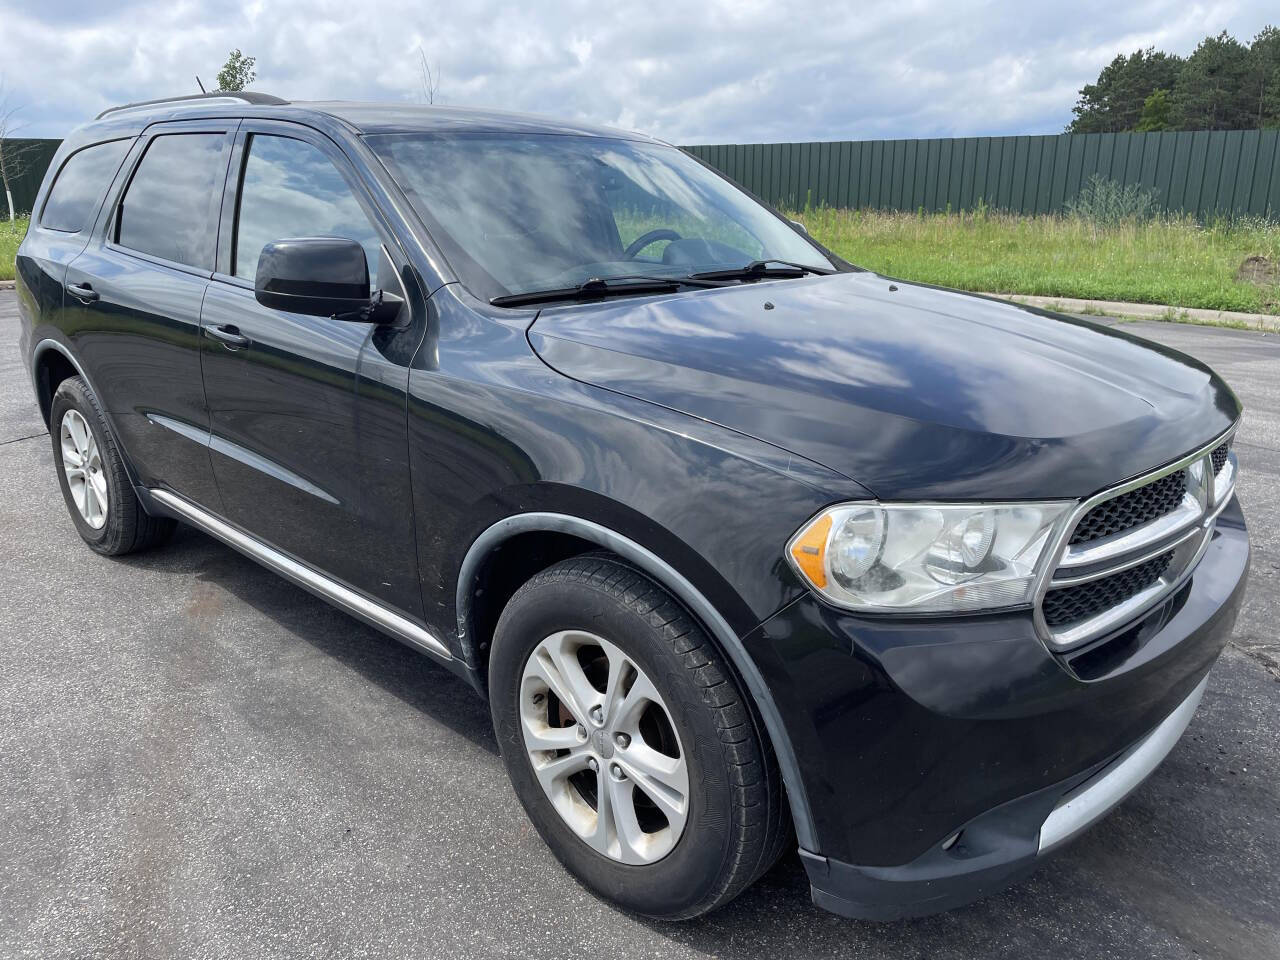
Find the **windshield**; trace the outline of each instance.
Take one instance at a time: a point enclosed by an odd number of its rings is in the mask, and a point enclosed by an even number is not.
[[[485,300],[512,294],[572,287],[591,279],[636,276],[681,278],[699,272],[740,268],[761,259],[786,261],[829,272],[834,266],[795,230],[738,189],[675,148],[647,142],[580,136],[529,134],[455,134],[379,134],[366,139],[412,202],[466,286]]]

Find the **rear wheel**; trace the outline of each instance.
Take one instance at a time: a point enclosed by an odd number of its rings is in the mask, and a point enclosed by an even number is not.
[[[51,402],[50,431],[58,480],[71,517],[79,534],[92,549],[106,555],[119,555],[143,549],[167,539],[175,527],[174,520],[150,517],[142,508],[96,398],[80,377],[70,377],[59,385]]]
[[[528,581],[512,598],[497,625],[490,664],[491,706],[503,757],[514,786],[533,823],[558,858],[584,883],[626,908],[654,917],[685,918],[702,914],[732,899],[775,862],[790,833],[775,761],[725,660],[702,630],[670,595],[634,568],[609,555],[592,555],[561,562]]]

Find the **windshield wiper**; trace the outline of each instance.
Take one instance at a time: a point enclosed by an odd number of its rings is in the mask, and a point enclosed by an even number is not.
[[[783,278],[800,277],[806,274],[827,275],[835,271],[778,259],[764,259],[753,261],[740,268],[729,269],[696,273],[691,275],[691,279],[718,280],[741,280],[746,281],[770,278]]]
[[[668,277],[641,275],[627,275],[617,277],[591,278],[575,286],[570,287],[522,292],[491,298],[489,302],[496,306],[517,306],[562,300],[595,299],[615,296],[638,295],[654,293],[674,292],[684,285],[707,288],[725,286],[711,278],[687,277],[682,276]]]

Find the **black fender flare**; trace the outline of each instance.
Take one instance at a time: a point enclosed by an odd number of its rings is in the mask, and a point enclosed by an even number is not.
[[[45,336],[32,349],[32,355],[29,367],[29,373],[38,401],[40,387],[38,373],[41,360],[50,350],[59,354],[72,365],[72,367],[99,400],[102,412],[122,460],[127,474],[136,491],[140,489],[138,476],[132,464],[131,459],[121,442],[121,435],[110,412],[103,401],[103,396],[72,349],[60,340]],[[149,499],[143,496],[144,509],[149,505]],[[51,424],[47,425],[52,432]]]
[[[42,358],[50,351],[56,352],[69,362],[79,375],[97,396],[101,396],[95,388],[92,380],[85,371],[83,366],[70,347],[59,340],[51,337],[46,337],[39,340],[32,349],[32,353],[29,368],[29,375],[38,401],[40,385],[38,373]]]
[[[526,532],[552,532],[568,534],[604,547],[636,566],[679,599],[711,634],[743,680],[761,718],[779,764],[799,845],[807,850],[817,849],[816,830],[794,749],[773,698],[760,671],[729,624],[704,595],[683,574],[645,546],[599,523],[565,514],[545,512],[533,512],[511,515],[492,524],[473,541],[459,569],[456,593],[457,635],[467,663],[475,663],[469,631],[473,589],[484,559],[506,539]]]

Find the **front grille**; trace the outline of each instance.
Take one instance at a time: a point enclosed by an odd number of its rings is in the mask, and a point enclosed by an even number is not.
[[[1112,575],[1074,586],[1050,590],[1044,596],[1042,609],[1046,624],[1051,627],[1061,627],[1087,618],[1119,604],[1138,594],[1158,581],[1167,570],[1173,557],[1173,550],[1139,565]]]
[[[1054,652],[1074,651],[1104,636],[1113,635],[1161,600],[1190,574],[1214,532],[1214,519],[1235,492],[1229,440],[1189,453],[1171,470],[1156,471],[1122,493],[1105,492],[1092,499],[1057,550],[1056,562],[1039,594],[1037,618],[1040,634]]]
[[[1173,511],[1181,504],[1187,488],[1186,471],[1179,470],[1153,482],[1101,503],[1088,512],[1079,522],[1069,541],[1072,545],[1093,541],[1134,528]]]
[[[1229,442],[1225,442],[1212,451],[1211,456],[1213,473],[1215,476],[1220,472],[1227,462],[1229,450]]]

